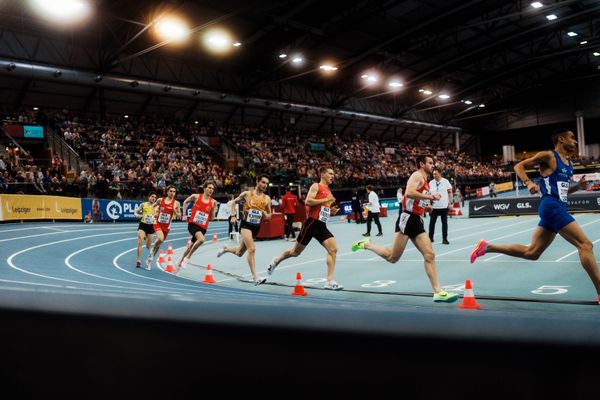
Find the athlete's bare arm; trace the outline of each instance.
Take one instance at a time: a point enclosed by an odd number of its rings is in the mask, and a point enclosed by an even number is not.
[[[540,187],[531,181],[526,173],[526,169],[539,165],[540,169],[540,174],[545,175],[552,172],[552,167],[553,155],[552,151],[543,151],[538,153],[531,157],[526,159],[518,163],[514,166],[514,170],[523,183],[527,186],[528,191],[532,194],[538,193]]]
[[[310,188],[307,195],[305,202],[305,205],[310,206],[320,205],[331,201],[334,201],[336,199],[331,194],[327,198],[321,199],[315,199],[316,196],[318,192],[318,184],[314,183]]]
[[[267,211],[264,217],[265,217],[265,220],[268,221],[271,219],[272,214],[271,201],[270,196],[266,196],[267,202]]]
[[[195,203],[197,200],[197,194],[193,194],[184,200],[183,207],[183,212],[182,221],[186,221],[187,219],[187,214],[186,210],[189,203]]]
[[[407,196],[412,199],[423,200],[438,200],[442,197],[439,193],[433,194],[422,193],[418,191],[424,184],[425,180],[420,172],[417,171],[412,174],[407,182],[406,195]]]
[[[236,198],[232,201],[231,205],[231,209],[232,223],[236,224],[237,219],[236,214],[237,216],[236,208],[238,203],[245,199],[249,192],[250,191],[244,191]]]

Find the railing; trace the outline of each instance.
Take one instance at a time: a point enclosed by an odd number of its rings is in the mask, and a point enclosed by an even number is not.
[[[78,153],[69,145],[50,127],[46,127],[47,137],[48,144],[52,151],[60,156],[69,171],[73,169],[79,175],[81,169],[80,162],[80,157]]]

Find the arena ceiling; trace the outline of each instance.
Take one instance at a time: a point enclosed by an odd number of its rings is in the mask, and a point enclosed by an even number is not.
[[[542,123],[541,117],[584,110],[593,114],[600,70],[599,41],[600,2],[596,0],[541,1],[543,7],[533,8],[532,1],[482,0],[277,1],[243,0],[169,1],[95,0],[96,12],[83,26],[58,28],[42,21],[22,0],[0,0],[0,60],[28,62],[175,85],[208,89],[219,93],[315,106],[333,110],[331,115],[294,114],[294,120],[313,129],[343,131],[370,130],[382,133],[391,132],[392,125],[370,120],[347,121],[335,117],[337,109],[462,128],[467,133],[490,127],[497,129],[512,122],[530,120],[535,113],[533,125]],[[289,118],[287,111],[265,106],[255,107],[186,98],[169,93],[149,94],[132,87],[121,90],[102,88],[102,84],[66,85],[58,78],[37,79],[13,76],[3,67],[0,74],[1,102],[8,106],[52,105],[61,104],[78,111],[140,114],[160,113],[192,118],[202,115],[235,122],[264,123],[269,120]],[[192,38],[182,45],[160,45],[150,24],[160,16],[171,14],[182,16],[194,31]],[[224,27],[242,44],[226,56],[214,56],[201,47],[196,36],[213,27]],[[416,126],[396,126],[394,133],[413,135],[431,132],[430,138],[453,139],[442,130]],[[326,76],[319,68],[326,61],[339,68]],[[294,54],[302,54],[305,64],[296,67],[290,60]],[[379,82],[367,86],[363,75],[379,75]],[[395,91],[386,84],[394,78],[404,85]],[[445,100],[438,97],[442,92],[451,96]],[[281,53],[289,54],[285,60],[278,57]]]

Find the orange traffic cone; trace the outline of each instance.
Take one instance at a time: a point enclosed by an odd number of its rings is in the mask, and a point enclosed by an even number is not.
[[[175,271],[172,264],[172,258],[169,256],[167,259],[167,266],[165,270],[165,271],[170,273],[174,273]]]
[[[215,233],[213,233],[213,236],[212,241],[214,242],[218,241],[217,234]]]
[[[159,264],[163,264],[165,262],[164,255],[164,251],[161,249],[159,252],[159,257],[158,262]]]
[[[201,282],[203,283],[207,283],[212,284],[216,283],[216,281],[213,276],[212,272],[212,268],[211,264],[208,264],[207,268],[207,272],[203,281]]]
[[[173,252],[172,245],[170,242],[168,245],[167,255],[173,255]]]
[[[467,279],[465,285],[462,305],[461,303],[458,308],[467,309],[481,309],[481,305],[477,304],[472,286],[471,281]]]
[[[301,282],[302,278],[300,273],[298,272],[296,276],[297,283],[294,288],[294,291],[290,294],[293,296],[307,296],[308,294],[304,289],[304,287]]]

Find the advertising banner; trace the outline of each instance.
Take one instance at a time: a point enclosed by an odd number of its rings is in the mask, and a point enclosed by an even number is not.
[[[469,203],[469,217],[502,216],[537,214],[539,205],[541,201],[541,197],[537,196],[526,196],[528,197],[505,198],[500,198],[473,200]],[[569,212],[600,212],[600,192],[593,192],[591,193],[582,193],[569,196],[568,207]]]
[[[514,189],[514,185],[512,181],[508,182],[496,184],[496,192],[499,193],[506,191],[510,191]]]
[[[9,194],[1,194],[0,201],[2,209],[0,213],[0,220],[4,221],[15,220],[63,219],[77,220],[81,220],[82,215],[81,204],[82,199],[58,196],[13,195]]]
[[[85,198],[80,200],[84,219],[89,214],[90,217],[97,221],[135,221],[139,220],[134,214],[136,208],[140,206],[144,201],[128,200],[110,200]]]

